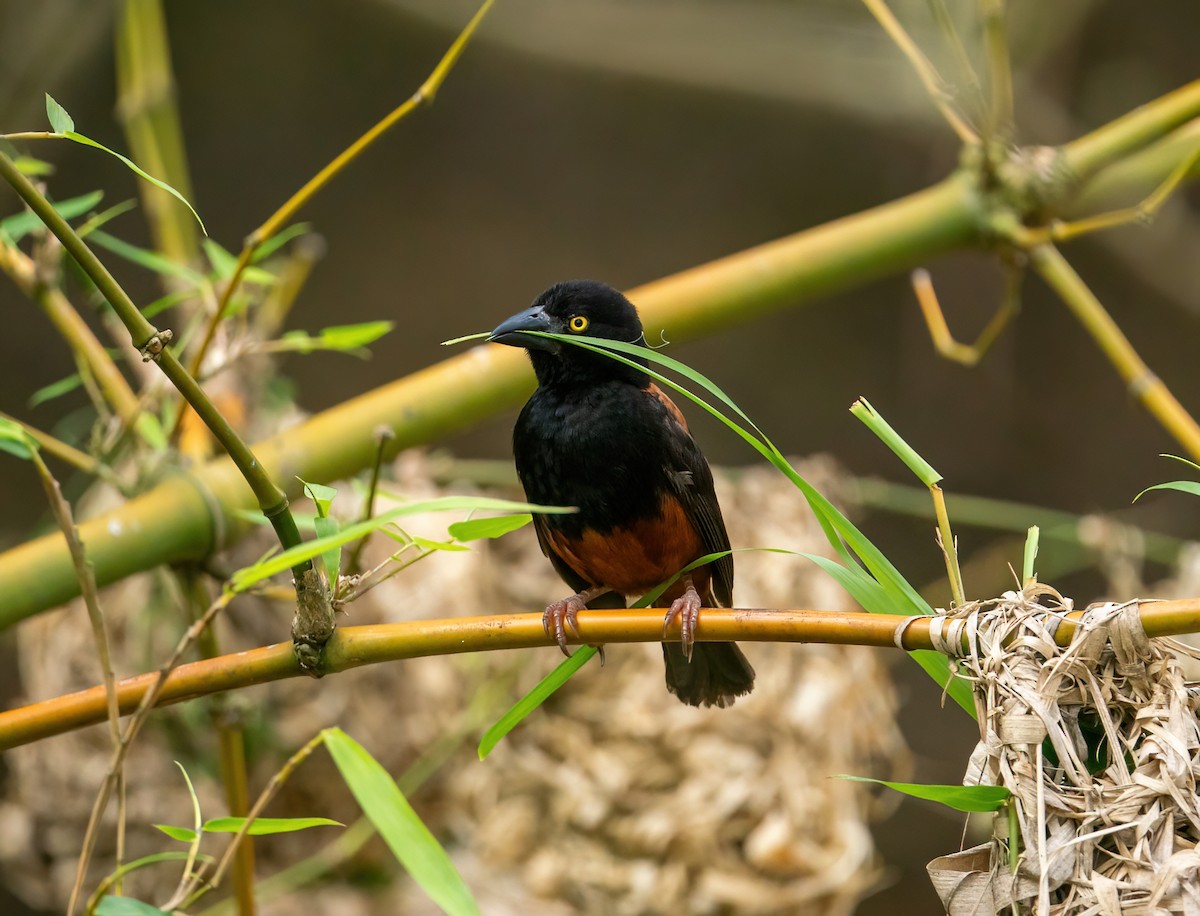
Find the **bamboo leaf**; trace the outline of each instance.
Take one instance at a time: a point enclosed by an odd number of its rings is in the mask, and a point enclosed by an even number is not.
[[[10,244],[15,244],[32,232],[41,228],[43,222],[31,211],[25,210],[0,220],[0,233]],[[52,202],[52,206],[64,219],[69,221],[90,211],[103,199],[104,191],[95,191],[59,202]]]
[[[256,818],[247,830],[248,835],[260,836],[294,832],[320,826],[332,826],[345,827],[343,823],[323,817],[296,817],[294,818]],[[247,819],[243,817],[224,817],[209,820],[203,824],[203,831],[209,833],[238,833]]]
[[[323,732],[325,744],[339,771],[364,813],[379,832],[397,859],[434,902],[451,916],[479,916],[480,911],[470,891],[443,848],[414,811],[393,779],[368,751],[339,728],[330,728]]]
[[[471,519],[453,523],[448,526],[448,533],[458,540],[465,542],[480,539],[494,539],[523,527],[532,521],[532,514],[518,514],[489,518]]]
[[[68,115],[65,129],[55,129],[55,133],[74,142],[101,150],[118,159],[139,176],[150,183],[172,195],[187,207],[200,226],[203,232],[207,235],[206,229],[202,220],[197,212],[181,193],[165,182],[148,174],[127,157],[112,150],[100,143],[86,136],[74,131],[74,126]],[[47,106],[49,115],[50,104],[54,100],[47,94]],[[51,121],[53,127],[55,122],[52,116]],[[66,115],[66,111],[62,109],[62,115]]]
[[[315,503],[319,517],[325,517],[329,515],[332,503],[337,493],[337,489],[323,485],[309,482],[297,477],[303,485],[304,493]]]
[[[395,323],[390,321],[373,321],[356,324],[324,328],[314,336],[304,331],[289,331],[268,346],[274,352],[296,352],[305,354],[321,350],[329,350],[361,356],[369,356],[366,347],[391,331]]]
[[[111,896],[102,897],[94,911],[97,916],[162,916],[163,910],[134,898]]]
[[[470,548],[462,544],[450,542],[435,541],[418,536],[410,536],[409,541],[412,544],[423,549],[434,551],[445,551],[454,552],[469,551]]]
[[[341,547],[337,546],[321,553],[320,558],[327,578],[331,583],[335,582],[340,569]],[[317,538],[332,538],[336,536],[340,528],[340,524],[336,518],[319,515],[314,519],[314,528]]]
[[[487,730],[480,741],[477,751],[480,760],[484,760],[501,740],[571,678],[588,661],[599,652],[594,646],[583,646],[557,666],[515,704],[495,723]]]
[[[505,500],[470,496],[449,496],[414,502],[394,508],[372,519],[347,526],[335,535],[312,540],[274,555],[258,563],[235,572],[231,580],[231,586],[235,592],[240,592],[271,576],[289,569],[326,551],[358,539],[404,516],[427,512],[463,510],[488,510],[549,513],[568,513],[576,510],[564,507],[549,507]]]
[[[842,774],[835,777],[851,781],[880,784],[909,796],[933,801],[962,812],[994,812],[1003,807],[1011,797],[1011,791],[1003,786],[919,784],[889,781]]]
[[[1200,482],[1184,480],[1179,480],[1157,484],[1146,488],[1140,492],[1135,496],[1133,501],[1135,502],[1148,492],[1159,490],[1173,490],[1196,496],[1200,496]]]
[[[156,252],[134,245],[100,230],[95,230],[89,235],[94,243],[150,271],[183,280],[195,287],[204,287],[208,282],[207,277],[195,270],[172,260]]]
[[[74,130],[74,122],[63,106],[46,92],[46,109],[49,122],[54,133],[64,135]]]
[[[23,174],[29,177],[43,177],[54,174],[55,168],[51,163],[26,155],[18,155],[13,158],[14,166]]]
[[[35,441],[29,436],[21,425],[0,416],[0,451],[5,452],[19,458],[27,460],[32,457],[32,452],[36,445]]]
[[[311,229],[311,224],[302,222],[292,225],[273,236],[257,248],[251,259],[250,264],[256,264],[264,260],[294,238],[308,233]]]
[[[169,837],[181,842],[192,843],[197,839],[198,833],[192,828],[160,824],[154,824],[155,828]]]
[[[81,374],[77,372],[37,390],[28,398],[27,405],[31,408],[35,407],[69,393],[80,387],[84,383]]]

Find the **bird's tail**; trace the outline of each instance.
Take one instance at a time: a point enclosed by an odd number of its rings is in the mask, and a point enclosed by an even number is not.
[[[727,707],[739,696],[749,693],[753,687],[755,672],[744,655],[735,643],[698,642],[694,644],[690,663],[679,643],[663,643],[663,649],[666,671],[667,689],[687,705]]]

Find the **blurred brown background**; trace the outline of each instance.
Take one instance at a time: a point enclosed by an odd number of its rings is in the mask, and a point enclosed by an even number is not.
[[[959,148],[895,48],[859,3],[759,1],[500,0],[431,109],[396,128],[300,214],[324,237],[328,250],[293,312],[291,327],[308,329],[385,317],[399,323],[366,363],[328,353],[286,360],[302,408],[314,411],[442,358],[439,340],[492,327],[554,280],[588,275],[625,288],[917,190],[953,169]],[[853,473],[907,482],[903,469],[845,410],[863,394],[945,475],[947,491],[1000,497],[1078,513],[1113,512],[1148,529],[1196,538],[1194,502],[1162,495],[1127,510],[1134,493],[1179,473],[1156,455],[1180,450],[1131,400],[1092,342],[1035,279],[1026,283],[1022,314],[981,367],[970,371],[937,358],[903,276],[761,319],[675,353],[721,383],[787,453],[829,452]],[[471,1],[210,0],[166,5],[196,203],[213,237],[230,249],[343,146],[415,90],[475,7]],[[1093,0],[1010,3],[1019,141],[1064,142],[1196,77],[1200,8],[1193,0],[1133,4]],[[1200,217],[1194,188],[1177,196],[1154,226],[1127,228],[1070,245],[1069,256],[1154,370],[1192,412],[1200,410],[1200,378],[1194,370],[1200,304]],[[113,117],[112,8],[92,0],[0,0],[0,131],[42,129],[44,90],[64,104],[82,131],[119,150],[128,148]],[[48,429],[85,402],[79,392],[34,410],[25,406],[29,393],[74,371],[68,354],[36,309],[4,281],[0,283],[0,409]],[[938,907],[922,871],[925,860],[958,846],[960,820],[908,802],[877,834],[898,882],[862,906],[862,913],[927,913]],[[904,667],[905,728],[923,782],[957,782],[973,739],[971,724],[939,711],[934,688]],[[954,333],[972,340],[999,300],[1000,272],[984,256],[962,255],[929,265]],[[59,165],[51,187],[57,199],[103,187],[108,204],[136,195],[132,175],[105,156],[67,144],[39,144],[33,152]],[[916,583],[937,579],[941,565],[925,522],[871,514],[862,526]],[[24,467],[0,454],[0,547],[21,541],[42,521],[42,501]],[[507,457],[511,415],[502,416],[448,444],[464,457]],[[746,464],[752,456],[738,441],[697,419],[698,434],[713,463]],[[939,65],[948,61],[922,1],[893,6]],[[121,261],[105,259],[140,302],[158,295],[153,277]],[[1082,603],[1104,595],[1105,578],[1085,572],[1054,583]],[[962,527],[959,538],[967,556],[988,548],[995,535]],[[110,226],[121,237],[148,242],[136,212]],[[0,216],[15,210],[14,196],[0,189]],[[971,38],[975,5],[966,4],[960,20]]]

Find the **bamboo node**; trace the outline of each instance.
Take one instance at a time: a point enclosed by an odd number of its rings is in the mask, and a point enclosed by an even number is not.
[[[138,349],[142,356],[143,362],[156,361],[166,347],[173,339],[173,331],[169,328],[156,332]]]

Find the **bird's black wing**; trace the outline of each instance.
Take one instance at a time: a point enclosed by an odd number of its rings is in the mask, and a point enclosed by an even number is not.
[[[673,491],[683,506],[687,517],[699,534],[706,553],[730,551],[730,543],[714,488],[712,473],[707,461],[687,429],[686,422],[678,408],[657,385],[651,385],[647,391],[666,408],[667,463],[665,470]],[[712,574],[714,595],[721,606],[732,606],[734,567],[732,555],[727,554],[709,565]]]

